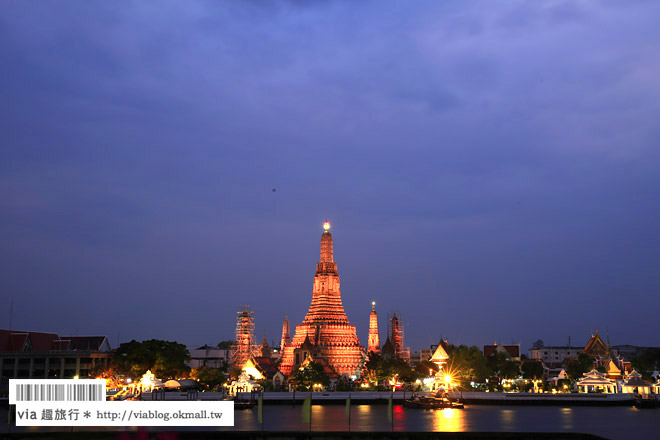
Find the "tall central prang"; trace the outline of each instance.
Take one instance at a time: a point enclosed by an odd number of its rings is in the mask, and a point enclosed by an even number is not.
[[[307,355],[324,358],[331,367],[340,375],[345,374],[354,375],[359,372],[363,361],[364,349],[360,344],[355,327],[348,320],[341,301],[340,282],[337,267],[333,254],[333,241],[329,222],[325,221],[321,241],[320,259],[316,266],[316,273],[314,278],[313,295],[309,310],[302,324],[296,326],[295,335],[290,344],[284,348],[281,359],[280,370],[284,375],[289,375],[295,366],[302,363]]]

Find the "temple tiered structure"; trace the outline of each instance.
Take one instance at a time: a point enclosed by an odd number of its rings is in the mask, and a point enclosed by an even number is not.
[[[295,366],[302,364],[307,356],[324,358],[330,367],[339,374],[358,375],[364,359],[365,350],[360,344],[355,327],[348,320],[341,301],[340,282],[336,263],[333,256],[333,242],[329,222],[326,221],[321,239],[320,260],[316,266],[311,304],[308,312],[302,324],[296,327],[295,334],[290,343],[283,348],[280,366],[280,371],[288,376]]]
[[[375,310],[375,302],[372,302],[372,310],[370,314],[370,322],[368,338],[368,352],[380,353],[379,333],[378,328],[378,318],[377,313]]]

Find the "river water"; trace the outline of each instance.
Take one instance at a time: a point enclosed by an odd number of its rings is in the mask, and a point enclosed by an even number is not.
[[[514,406],[470,405],[462,409],[442,409],[430,410],[405,408],[401,405],[394,404],[392,423],[387,419],[387,404],[352,405],[350,428],[344,405],[316,405],[312,406],[311,431],[398,431],[451,432],[469,431],[476,432],[573,432],[593,434],[615,440],[660,439],[660,409],[637,409],[633,407],[602,407]],[[263,431],[310,431],[310,425],[302,422],[302,404],[293,407],[289,405],[265,405],[263,409],[264,420]],[[262,427],[257,421],[257,409],[235,410],[235,424],[233,428],[201,428],[205,430],[222,430],[261,431]],[[68,430],[63,428],[29,428],[11,426],[10,431],[15,432],[55,431]],[[1,433],[9,429],[5,411],[0,411]],[[100,430],[132,431],[136,428],[101,428]],[[76,431],[95,430],[91,428],[78,427]],[[159,427],[152,430],[172,430],[172,428]]]
[[[595,434],[613,440],[650,439],[660,439],[660,409],[637,409],[633,407],[601,407],[507,406],[473,405],[460,409],[442,409],[430,410],[405,408],[401,405],[394,405],[392,424],[387,418],[387,405],[356,405],[351,408],[351,431],[444,431],[456,432],[465,431],[498,432],[575,432]],[[309,424],[303,424],[301,406],[266,405],[263,410],[265,431],[305,431],[310,429]],[[349,431],[349,426],[344,405],[317,405],[312,407],[311,430],[316,431]],[[257,423],[257,410],[235,410],[235,430],[261,431],[261,425]]]

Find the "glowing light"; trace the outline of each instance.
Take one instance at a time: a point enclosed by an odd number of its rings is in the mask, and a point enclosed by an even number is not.
[[[79,377],[80,376],[76,375],[72,378],[75,379],[79,379]]]
[[[452,379],[450,375],[446,375],[444,378],[445,383],[449,384],[450,382],[451,384]]]
[[[326,220],[323,225],[324,230],[328,231],[330,228],[330,223]]]
[[[442,431],[459,432],[464,431],[466,426],[465,419],[465,413],[452,408],[443,408],[445,409],[433,411],[432,419],[433,427],[433,431]]]
[[[372,301],[372,306],[375,306],[376,302],[374,301]]]
[[[266,378],[263,375],[252,361],[251,359],[247,361],[243,368],[243,372],[252,377],[256,380],[261,380]]]

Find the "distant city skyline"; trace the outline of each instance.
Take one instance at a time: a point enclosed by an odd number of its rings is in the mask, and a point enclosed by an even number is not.
[[[0,53],[4,53],[0,116],[0,296],[6,328],[13,297],[13,328],[73,335],[106,335],[111,342],[163,338],[195,346],[232,338],[239,306],[250,303],[254,311],[256,338],[279,341],[285,314],[294,329],[309,307],[323,221],[331,221],[344,308],[362,344],[366,346],[372,300],[376,301],[382,343],[390,312],[401,312],[407,345],[416,350],[437,343],[441,336],[456,344],[520,343],[524,353],[537,338],[550,345],[585,343],[596,327],[615,344],[659,346],[657,316],[660,305],[660,132],[657,117],[660,112],[660,2],[503,2],[423,1],[413,6],[390,2],[114,2],[72,0],[58,3],[4,2],[0,12]]]

